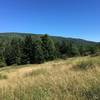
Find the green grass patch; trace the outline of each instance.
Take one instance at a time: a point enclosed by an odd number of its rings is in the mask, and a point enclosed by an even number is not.
[[[0,68],[5,67],[7,65],[3,62],[0,62]]]
[[[7,75],[1,74],[0,72],[0,79],[7,79],[8,78]]]
[[[47,74],[47,70],[42,68],[40,69],[34,70],[30,72],[24,74],[26,75],[23,76],[27,77],[32,76],[37,76],[42,74],[43,75]]]
[[[91,59],[87,60],[82,60],[75,63],[77,64],[73,65],[75,67],[73,68],[83,69],[81,70],[91,69],[96,67],[96,63]]]

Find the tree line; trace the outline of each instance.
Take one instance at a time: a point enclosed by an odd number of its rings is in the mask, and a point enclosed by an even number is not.
[[[9,65],[18,64],[16,65],[31,64],[35,64],[35,63],[39,64],[44,62],[47,61],[53,60],[59,58],[63,58],[79,56],[85,56],[89,55],[96,54],[97,50],[97,46],[93,45],[87,45],[89,46],[83,45],[78,46],[78,45],[70,41],[63,41],[61,42],[55,41],[52,39],[46,34],[42,36],[39,39],[35,40],[34,41],[31,35],[28,35],[23,38],[25,39],[18,39],[16,38],[11,40],[11,41],[5,44],[7,45],[2,47],[2,44],[0,47],[0,63],[2,67],[5,64],[9,66]]]

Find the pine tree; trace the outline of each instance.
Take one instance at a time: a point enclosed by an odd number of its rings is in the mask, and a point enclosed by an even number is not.
[[[17,39],[12,39],[10,44],[5,48],[5,53],[4,51],[5,57],[4,56],[5,59],[5,63],[6,61],[7,65],[17,64],[17,57],[19,48],[18,47],[18,43]]]
[[[4,49],[2,45],[0,43],[0,61],[3,61],[4,57],[3,55],[4,51]]]
[[[56,58],[56,54],[55,56],[56,52],[55,54],[56,50],[55,45],[54,46],[54,42],[46,33],[45,35],[41,37],[42,41],[42,45],[44,53],[44,56],[45,60],[52,60]]]
[[[16,64],[21,65],[21,62],[22,52],[23,54],[22,49],[23,41],[20,39],[18,39],[16,46],[17,50],[16,48]]]
[[[85,56],[86,51],[86,47],[82,45],[79,47],[79,51],[81,56]]]
[[[6,66],[4,59],[4,54],[3,56],[4,50],[4,49],[0,44],[0,67],[2,67]]]
[[[80,54],[78,48],[74,43],[71,48],[71,53],[72,57],[75,56],[79,56]]]
[[[34,62],[37,63],[43,63],[44,61],[44,56],[42,48],[42,41],[41,40],[37,40],[36,42],[35,40],[34,47]]]
[[[62,55],[67,55],[68,46],[66,41],[62,41],[60,48],[60,51]]]
[[[62,56],[66,57],[70,57],[77,56],[79,55],[79,51],[76,45],[70,41],[65,41],[67,42],[63,41],[61,46],[60,49],[61,47],[60,51],[62,55]]]
[[[60,58],[61,56],[60,48],[61,46],[60,42],[56,41],[55,44],[56,51],[55,54],[57,58]]]
[[[16,58],[15,53],[11,46],[9,46],[5,48],[4,58],[7,65],[11,65],[16,63]]]
[[[89,47],[88,45],[88,50],[90,53],[90,55],[95,54],[96,54],[97,50],[95,46],[91,45]]]
[[[34,56],[33,45],[32,37],[29,35],[30,36],[26,36],[24,42],[23,41],[22,51],[22,55],[21,60],[22,64],[26,64],[33,63]]]

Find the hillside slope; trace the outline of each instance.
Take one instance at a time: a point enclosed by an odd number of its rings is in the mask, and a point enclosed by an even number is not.
[[[10,33],[0,33],[0,39],[5,38],[3,39],[10,38],[16,38],[14,37],[18,38],[22,38],[28,35],[30,35],[34,38],[32,39],[36,39],[41,38],[39,37],[43,35],[41,34],[36,34],[28,33],[24,33],[10,32],[12,33],[8,32]],[[49,36],[56,41],[60,41],[58,42],[65,41],[73,41],[71,42],[78,44],[76,43],[83,44],[98,44],[98,42],[89,41],[81,39],[75,38],[67,38],[55,36]]]
[[[59,60],[47,62],[43,64],[39,64],[19,66],[12,66],[0,69],[0,100],[100,100],[100,63],[99,61],[100,57],[92,57],[94,58],[88,57],[79,57],[75,58],[71,58],[66,60]],[[85,70],[79,68],[78,66],[76,67],[80,61],[89,61],[89,60],[93,61],[92,64],[96,64],[94,68],[91,67],[89,69],[85,69]],[[91,65],[91,62],[88,62],[89,64],[90,67]],[[84,63],[85,65],[87,64],[85,63]]]

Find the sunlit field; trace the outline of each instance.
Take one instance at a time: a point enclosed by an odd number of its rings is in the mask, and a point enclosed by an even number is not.
[[[14,66],[5,67],[0,69],[0,100],[100,100],[100,57],[91,57],[87,56],[89,57],[79,57],[71,58],[64,60],[58,60],[47,62],[43,64],[23,65],[19,66],[13,65]]]

